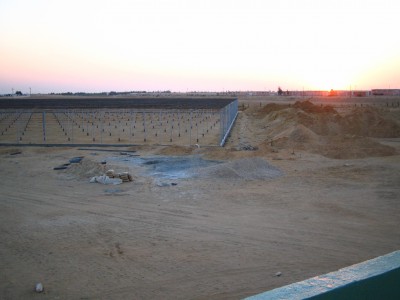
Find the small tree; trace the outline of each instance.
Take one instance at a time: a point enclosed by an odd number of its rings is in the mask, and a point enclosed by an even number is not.
[[[280,97],[283,93],[282,89],[280,88],[282,87],[278,87],[278,94]]]
[[[20,96],[22,96],[23,95],[21,91],[16,91],[15,95]]]

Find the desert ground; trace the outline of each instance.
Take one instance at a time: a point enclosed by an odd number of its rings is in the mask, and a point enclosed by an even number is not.
[[[0,151],[1,194],[0,199],[0,299],[239,299],[367,260],[400,249],[400,110],[397,98],[331,99],[249,98],[240,100],[240,112],[225,147],[167,146],[148,145],[125,147],[87,147],[1,146]],[[154,167],[164,159],[178,158],[196,162],[180,176],[166,176],[173,168],[153,173]],[[101,175],[108,169],[132,174],[133,181],[114,186],[90,182],[91,177]],[[53,170],[75,157],[84,157],[79,163],[72,163],[60,170]],[[39,281],[45,288],[41,294],[33,290]],[[212,165],[196,164],[200,160],[211,160]],[[142,159],[146,162],[140,165],[134,162]]]

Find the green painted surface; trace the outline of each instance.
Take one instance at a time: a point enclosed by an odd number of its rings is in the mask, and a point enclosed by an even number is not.
[[[367,300],[372,299],[400,299],[400,251],[396,251],[386,255],[330,273],[312,278],[269,291],[261,294],[246,298],[248,300],[287,299],[305,299],[320,300],[343,299],[363,299]]]

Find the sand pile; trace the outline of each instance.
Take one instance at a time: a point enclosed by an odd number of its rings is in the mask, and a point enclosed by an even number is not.
[[[269,164],[264,159],[257,157],[251,158],[245,158],[232,161],[204,168],[197,171],[195,175],[198,177],[214,178],[231,179],[236,179],[253,180],[257,179],[262,180],[275,178],[283,175],[282,171],[275,167]]]
[[[332,106],[324,105],[315,105],[308,101],[296,102],[293,106],[272,104],[266,106],[259,113],[265,126],[265,133],[268,138],[261,145],[272,145],[276,147],[306,150],[335,158],[355,158],[369,156],[385,156],[397,154],[395,149],[375,141],[370,138],[395,138],[400,137],[400,124],[384,111],[373,107],[355,108],[345,115],[340,115]]]
[[[332,107],[326,108],[314,105],[308,101],[306,101],[307,103],[304,107],[304,109],[296,102],[292,108],[286,108],[282,110],[276,110],[268,114],[264,117],[264,121],[273,126],[278,124],[280,128],[276,128],[280,131],[285,130],[290,126],[296,126],[300,124],[308,128],[317,134],[322,135],[328,135],[340,133],[340,122],[342,118]]]
[[[400,125],[393,119],[389,115],[385,115],[383,111],[375,108],[369,107],[363,108],[357,108],[353,109],[351,113],[342,118],[341,123],[342,130],[344,133],[351,134],[359,136],[365,136],[379,138],[395,138],[400,137]]]
[[[279,104],[273,103],[269,103],[263,107],[257,112],[261,115],[263,115],[268,114],[274,111],[277,111],[282,110],[289,107],[289,105]]]
[[[311,102],[307,100],[308,101],[298,101],[295,103],[293,107],[298,108],[308,113],[317,113],[322,114],[320,113],[333,114],[337,114],[336,110],[331,106],[329,105],[315,105]]]
[[[87,178],[99,175],[104,173],[104,166],[99,163],[86,158],[84,158],[80,163],[72,164],[67,168],[64,172],[75,176],[79,178]]]
[[[297,124],[289,127],[275,136],[274,139],[275,140],[282,144],[286,141],[291,141],[296,143],[307,144],[311,143],[315,144],[320,142],[320,136],[315,133],[311,130],[305,126],[301,124]]]

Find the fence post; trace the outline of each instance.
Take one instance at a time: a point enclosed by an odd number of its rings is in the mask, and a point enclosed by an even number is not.
[[[42,119],[43,135],[43,141],[46,142],[46,122],[45,117],[46,119],[46,115],[45,111],[43,111],[42,115]]]
[[[190,111],[190,117],[189,132],[189,146],[191,146],[191,136],[192,122],[192,111]]]
[[[143,111],[142,115],[143,119],[143,127],[144,129],[143,128],[144,136],[144,142],[146,142],[146,115],[144,111]]]

